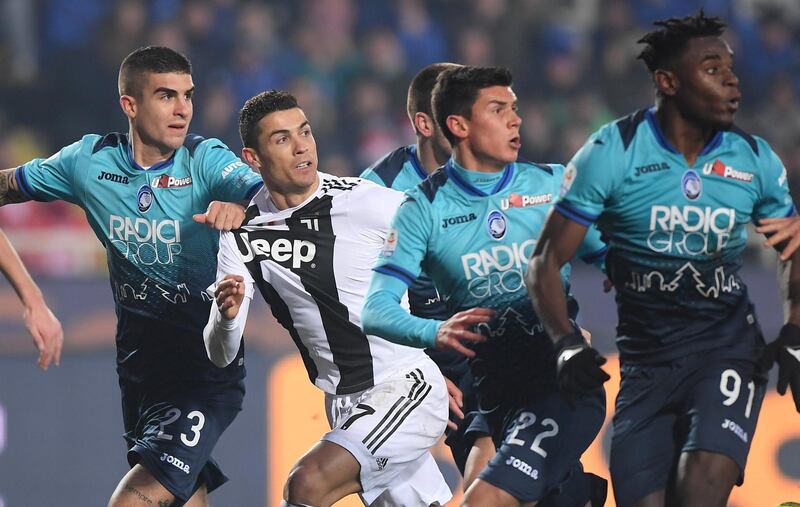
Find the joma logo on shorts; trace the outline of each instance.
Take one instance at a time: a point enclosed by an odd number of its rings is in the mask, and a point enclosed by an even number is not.
[[[166,453],[162,453],[160,460],[168,463],[174,466],[188,475],[190,473],[190,469],[189,465],[178,459],[173,456]]]
[[[728,429],[744,442],[747,443],[749,438],[747,432],[744,431],[743,428],[736,423],[726,418],[721,426],[724,429]]]
[[[534,469],[531,465],[511,455],[506,461],[506,465],[510,465],[514,468],[536,480],[539,474],[538,469]]]

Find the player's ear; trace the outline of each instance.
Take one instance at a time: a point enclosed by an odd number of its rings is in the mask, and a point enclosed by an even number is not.
[[[457,115],[451,115],[447,117],[446,122],[447,127],[451,132],[455,136],[462,139],[467,137],[469,132],[469,126],[467,120],[463,116]]]
[[[664,69],[657,69],[652,76],[657,89],[663,96],[668,96],[670,97],[675,95],[680,84],[677,75],[672,71]]]
[[[129,95],[121,95],[119,101],[120,99],[120,105],[125,115],[130,119],[135,118],[136,114],[137,106],[136,101],[134,97]]]
[[[261,164],[258,156],[256,152],[252,148],[244,147],[242,150],[242,157],[247,164],[254,168],[260,168]]]
[[[416,131],[423,135],[424,137],[428,138],[434,136],[434,121],[432,117],[427,114],[423,112],[417,112],[414,116],[414,124]]]

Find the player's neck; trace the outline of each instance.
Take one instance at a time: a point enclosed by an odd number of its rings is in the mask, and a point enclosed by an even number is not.
[[[131,129],[129,136],[131,144],[131,153],[134,162],[141,167],[148,168],[160,162],[167,160],[174,154],[175,150],[165,147],[160,147],[146,144],[138,135],[135,130]]]
[[[437,157],[437,152],[434,147],[432,141],[429,139],[418,136],[418,140],[416,144],[416,149],[417,157],[425,173],[429,175],[442,166],[447,162],[449,155],[444,156],[444,154]]]
[[[508,163],[477,154],[467,147],[462,144],[453,149],[453,158],[462,168],[471,171],[486,173],[495,173],[503,170]]]
[[[281,211],[299,206],[302,204],[318,190],[320,183],[320,178],[318,173],[316,179],[311,186],[306,189],[298,190],[293,189],[289,190],[282,189],[279,185],[271,184],[267,180],[265,182],[269,195],[270,199],[277,209]]]
[[[683,116],[677,108],[671,105],[662,104],[658,105],[655,116],[663,135],[674,148],[683,155],[690,167],[694,166],[699,155],[715,133],[714,129],[700,125]]]

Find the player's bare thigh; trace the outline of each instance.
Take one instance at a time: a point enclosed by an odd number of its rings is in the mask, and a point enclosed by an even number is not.
[[[173,495],[151,475],[149,471],[138,463],[124,476],[113,493],[109,502],[109,507],[135,507],[147,505],[153,505],[161,507],[171,506],[175,499]],[[203,484],[184,506],[189,507],[208,507],[208,500],[206,488]]]

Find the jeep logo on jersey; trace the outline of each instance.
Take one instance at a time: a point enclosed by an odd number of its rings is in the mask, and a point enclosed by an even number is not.
[[[508,198],[501,199],[501,210],[507,210],[510,208],[519,208],[550,203],[552,200],[552,193],[533,195],[523,195],[511,193]]]
[[[642,166],[635,167],[635,177],[639,177],[640,175],[645,174],[662,171],[669,170],[669,165],[665,162],[661,162],[659,163],[655,163]]]
[[[249,240],[249,232],[238,233],[241,239],[240,248],[243,262],[250,262],[257,256],[272,260],[287,268],[289,264],[292,269],[299,269],[302,264],[312,262],[316,254],[316,245],[309,241],[296,239],[278,238],[273,241],[263,238]],[[243,246],[247,251],[242,251]]]
[[[690,200],[695,200],[702,194],[702,182],[698,174],[693,170],[689,169],[683,174],[681,181],[681,187],[686,198]]]
[[[152,189],[147,185],[141,186],[137,192],[137,204],[139,211],[144,213],[150,209],[152,202],[153,198]]]
[[[122,184],[127,185],[129,181],[128,177],[114,173],[110,173],[105,171],[101,171],[97,178],[99,180],[104,180]]]
[[[183,178],[176,178],[170,175],[164,174],[165,175],[158,176],[154,178],[151,183],[152,188],[170,188],[188,186],[192,184],[192,177],[188,176]]]
[[[467,223],[473,221],[477,219],[476,213],[470,213],[467,215],[462,215],[454,217],[449,217],[442,219],[442,228],[445,229],[449,226]]]
[[[488,214],[486,224],[489,235],[496,240],[500,240],[505,236],[507,228],[507,222],[504,214],[497,210],[493,210]]]
[[[702,173],[708,175],[716,175],[722,177],[736,180],[751,183],[755,174],[738,170],[725,164],[719,160],[716,160],[712,163],[706,163],[703,167]]]

